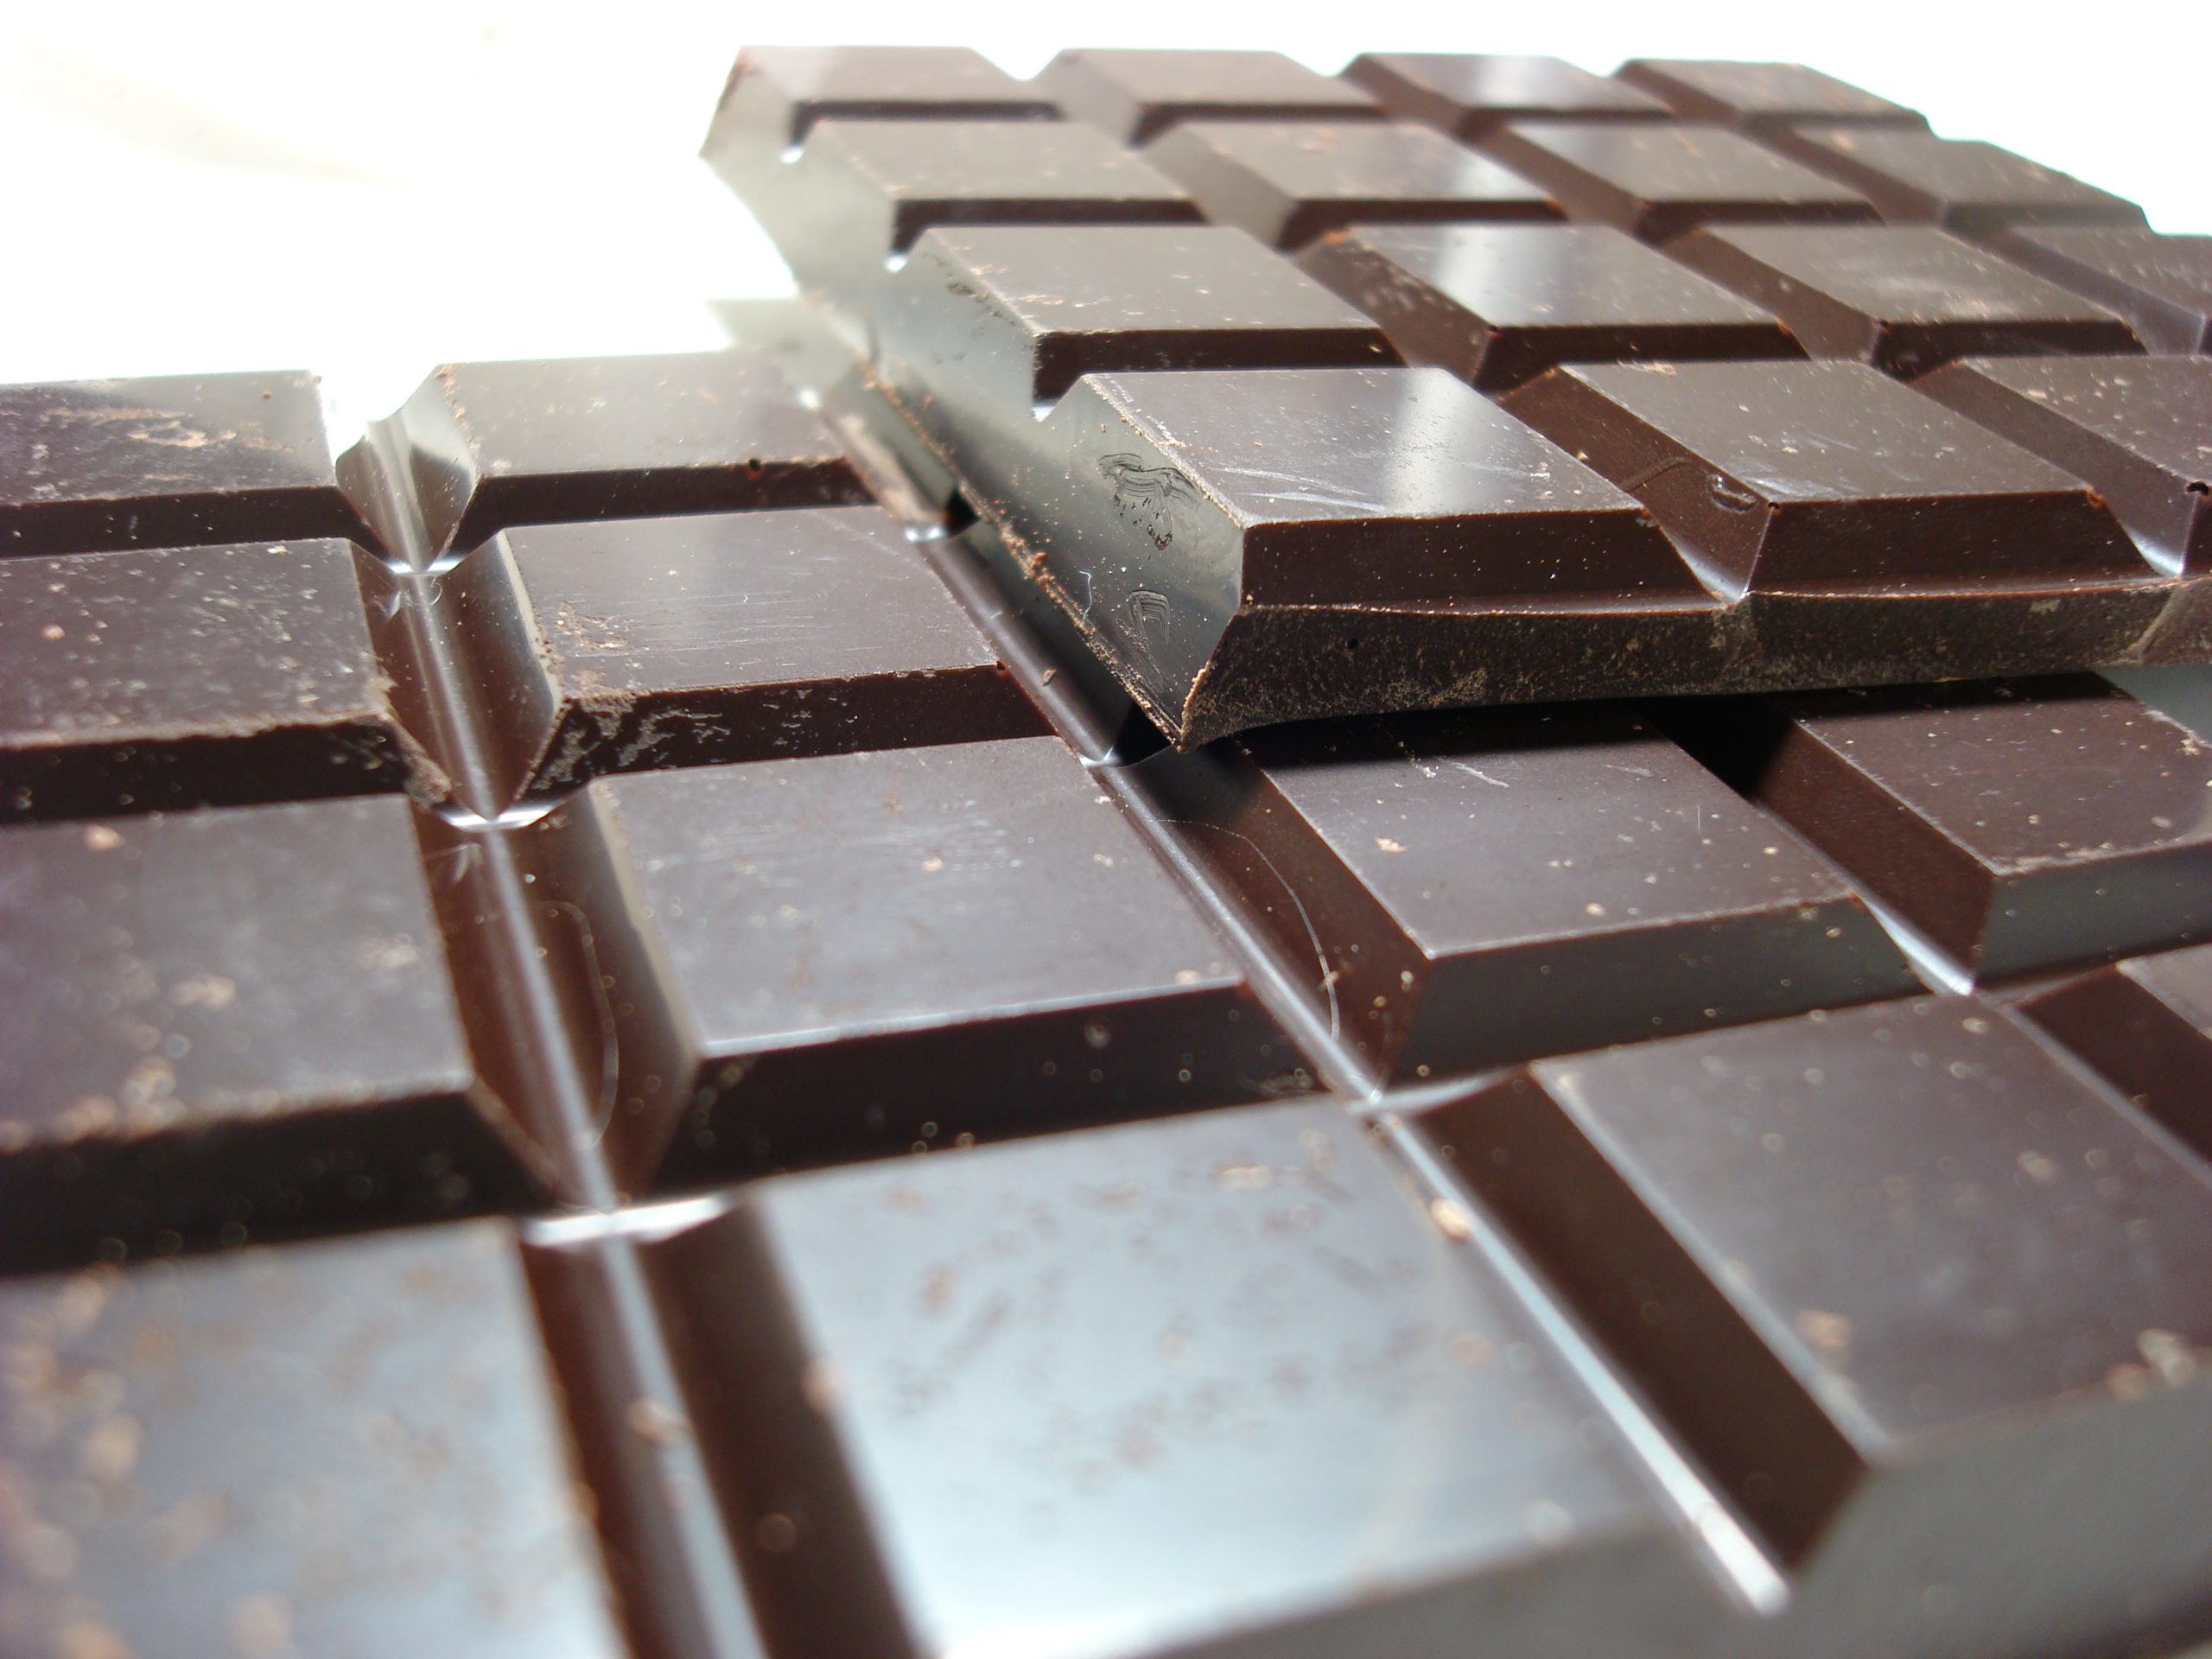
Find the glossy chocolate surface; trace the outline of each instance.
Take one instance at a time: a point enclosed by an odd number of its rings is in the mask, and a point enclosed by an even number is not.
[[[1007,482],[1013,526],[1078,619],[1113,644],[1132,690],[1170,729],[1192,724],[1190,698],[1224,636],[1271,608],[1342,607],[1356,642],[1359,610],[1402,601],[1478,601],[1496,609],[1533,610],[1601,597],[1708,603],[1695,578],[1624,495],[1442,371],[1389,368],[1086,376],[1033,431],[1033,455]]]
[[[593,1534],[590,1497],[572,1472],[562,1400],[550,1376],[510,1225],[480,1223],[137,1269],[20,1281],[0,1287],[0,1340],[12,1362],[0,1375],[0,1445],[11,1502],[0,1541],[0,1646],[25,1656],[347,1654],[382,1659],[452,1650],[455,1640],[485,1659],[628,1659],[607,1567]]]
[[[1555,57],[1414,53],[1359,54],[1344,71],[1344,78],[1370,91],[1394,116],[1426,124],[1473,143],[1503,124],[1549,118],[1586,121],[1666,119],[1670,112],[1662,102],[1621,80],[1597,75]]]
[[[1510,408],[1635,493],[1674,535],[1728,578],[1756,589],[1822,587],[1934,576],[1957,582],[2150,572],[2101,503],[2082,482],[1861,364],[1828,362],[1566,367],[1512,395]]]
[[[1834,692],[1684,711],[1669,723],[1742,786],[1828,853],[1910,925],[1972,974],[1992,979],[2193,942],[2212,932],[2212,751],[2191,731],[2092,676],[2023,683]]]
[[[1446,367],[1485,391],[1502,391],[1565,362],[1653,360],[1672,362],[1802,355],[1799,347],[1776,317],[1611,226],[1592,226],[1414,227],[1357,227],[1322,241],[1301,257],[1302,268],[1375,317],[1408,360]]]
[[[1859,193],[1720,126],[1667,124],[1541,122],[1503,126],[1483,142],[1486,151],[1549,190],[1573,218],[1611,224],[1653,242],[1664,242],[1702,224],[1745,222],[1847,222],[1873,219],[1875,210]]]
[[[1035,84],[1073,119],[1090,124],[1122,143],[1142,144],[1183,121],[1217,119],[1293,120],[1332,122],[1381,119],[1385,112],[1365,92],[1348,82],[1320,74],[1276,52],[1115,48],[1063,50],[1041,72]]]
[[[1263,107],[1241,57],[1114,58],[1128,82],[1154,74],[1162,109],[1209,73],[1230,118],[1176,105],[1141,158],[1080,123],[823,121],[796,162],[710,139],[709,151],[810,285],[820,287],[852,367],[822,382],[842,420],[891,454],[956,527],[976,512],[1121,686],[1179,747],[1270,721],[1489,702],[1805,687],[2190,662],[2212,652],[2212,586],[2133,548],[2092,488],[1921,400],[1889,398],[1849,378],[1790,379],[1808,342],[1915,375],[1961,352],[2128,350],[2126,322],[1968,247],[1911,229],[1884,243],[1865,196],[1777,153],[1779,111],[1856,113],[1859,132],[1912,131],[1905,113],[1784,65],[1704,78],[1732,87],[1730,124],[1535,118],[1499,124],[1480,146],[1552,196],[1580,226],[1351,225],[1306,242],[1298,262],[1367,312],[1405,361],[1452,370],[1630,490],[1686,554],[1689,581],[1655,575],[1645,535],[1526,592],[1513,589],[1471,532],[1422,529],[1417,560],[1392,552],[1406,509],[1357,474],[1419,480],[1434,463],[1355,397],[1308,435],[1300,382],[1217,385],[1224,409],[1190,394],[1201,427],[1238,429],[1277,459],[1235,458],[1357,530],[1313,530],[1359,550],[1300,598],[1277,577],[1243,582],[1251,542],[1284,543],[1274,507],[1162,461],[1153,433],[1082,378],[1141,372],[1290,371],[1377,360],[1285,288],[1281,272],[1173,223],[1201,209],[1291,245],[1351,214],[1481,211],[1435,193],[1402,125]],[[1804,230],[1757,279],[1803,327],[1667,257],[1636,258],[1599,230],[1672,244],[1702,228]],[[1713,377],[1652,433],[1550,370],[1621,363],[1750,376],[1751,399]],[[948,198],[914,216],[955,239],[931,251],[925,231],[901,248],[880,179],[840,205],[836,149],[863,132],[886,180],[925,149],[942,161]],[[1028,239],[961,247],[973,219],[1017,221]],[[1107,207],[1059,200],[1060,181],[1112,175]],[[1095,522],[1090,470],[1110,461],[1114,523]],[[1094,148],[1039,181],[1031,151],[1089,143]],[[1093,213],[1116,222],[1167,221],[1117,246]],[[1003,194],[968,204],[958,193],[1027,169]],[[1174,198],[1149,204],[1123,167],[1141,167]],[[1555,491],[1529,525],[1562,524]],[[1455,169],[1466,164],[1436,139],[1420,148]],[[1548,572],[1541,539],[1514,538]],[[1809,234],[1863,225],[1866,240]]]
[[[1303,1088],[1300,1061],[1247,988],[1244,974],[1113,804],[1055,738],[661,772],[603,781],[544,822],[545,887],[588,917],[613,1008],[620,1068],[608,1108],[606,1148],[626,1191],[722,1172],[766,1169],[1179,1109]]]
[[[514,1204],[529,1192],[524,1165],[536,1155],[509,1111],[480,1084],[409,804],[387,798],[32,826],[0,830],[0,1261],[10,1267],[176,1249],[185,1239],[251,1237]]]
[[[1034,86],[1016,80],[970,48],[779,47],[744,48],[734,67],[714,124],[718,133],[744,132],[780,144],[803,143],[817,122],[825,119],[1057,119],[1059,111]]]
[[[1772,1545],[1804,1572],[1808,1603],[1854,1607],[1869,1650],[1926,1643],[1925,1586],[1941,1583],[1948,1617],[1983,1631],[1995,1649],[2032,1639],[2087,1643],[2088,1602],[2119,1584],[2152,1601],[2192,1581],[2212,1532],[2171,1459],[2204,1457],[2202,1421],[2212,1404],[2195,1357],[2212,1343],[2212,1188],[2204,1172],[1992,1004],[1966,997],[1885,1004],[1546,1063],[1424,1119],[1465,1179],[1502,1213]],[[2073,1503],[2033,1502],[2063,1489]]]
[[[1617,73],[1619,80],[1649,93],[1684,119],[1721,124],[1756,133],[1770,132],[1803,124],[1866,124],[1924,129],[1927,122],[1919,113],[1811,67],[1795,63],[1639,59],[1624,63]]]
[[[1989,245],[2015,263],[2082,293],[2127,318],[2152,351],[2187,353],[2212,352],[2212,236],[2167,236],[2138,226],[2069,227],[2031,226],[2005,232],[1990,239]]]
[[[728,352],[661,357],[448,365],[435,372],[394,418],[433,550],[468,550],[500,530],[517,524],[755,507],[857,503],[868,498],[838,442],[767,363]]]
[[[1929,377],[1921,390],[2094,484],[2149,557],[2167,569],[2212,569],[2212,359],[2124,357],[2039,360],[1977,359]]]
[[[450,610],[496,741],[501,799],[562,792],[607,772],[1042,734],[1044,722],[969,620],[883,510],[873,506],[693,516],[604,524],[540,525],[509,531],[466,560],[440,583],[435,603]]]
[[[1917,129],[1859,124],[1841,126],[1797,126],[1777,130],[1771,140],[1797,159],[1865,194],[1889,222],[1936,225],[1968,237],[1986,237],[2011,226],[2055,225],[2143,226],[2145,215],[2137,205],[1981,140],[1948,140]]]
[[[1379,122],[1337,125],[1246,122],[1186,123],[1146,149],[1147,159],[1188,188],[1211,220],[1239,226],[1272,246],[1295,249],[1329,232],[1357,224],[1550,219],[1559,217],[1559,208],[1541,188],[1426,127]]]
[[[1391,1077],[1421,1077],[1917,990],[1911,971],[1832,866],[1618,704],[1540,710],[1488,710],[1260,732],[1144,765],[1141,775],[1216,878],[1239,893],[1329,1025]]]
[[[395,711],[391,680],[372,639],[372,622],[394,598],[394,580],[380,563],[350,544],[330,541],[137,550],[0,563],[0,822],[411,789],[429,798],[442,792],[434,769],[423,766]]]
[[[1517,1658],[1570,1648],[1633,1656],[1701,1649],[1718,1605],[1615,1433],[1503,1283],[1451,1234],[1341,1108],[1325,1103],[1222,1113],[766,1184],[731,1214],[652,1248],[650,1261],[734,1535],[743,1540],[772,1639],[827,1659],[1018,1651],[1026,1655],[1446,1653],[1480,1628],[1487,1652]]]
[[[929,232],[886,295],[887,368],[894,383],[960,411],[957,418],[1031,417],[1031,405],[1058,400],[1084,374],[1135,370],[1348,366],[1397,361],[1381,328],[1241,231],[1224,226],[957,227]],[[949,417],[931,409],[933,424]]]
[[[1930,226],[1733,226],[1700,230],[1670,246],[1670,254],[1772,310],[1815,357],[1855,358],[1904,379],[1959,356],[2135,352],[2141,348],[2133,331],[2116,314]]]
[[[1198,223],[1204,216],[1183,188],[1090,126],[1077,123],[836,120],[819,123],[796,158],[742,137],[709,149],[709,157],[759,215],[802,283],[845,296],[866,296],[880,284],[883,264],[906,254],[925,232],[938,226]]]
[[[0,387],[0,557],[290,537],[367,537],[361,522],[339,489],[316,378],[302,372],[168,377]]]

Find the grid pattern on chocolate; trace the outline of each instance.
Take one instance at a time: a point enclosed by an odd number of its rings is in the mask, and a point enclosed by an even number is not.
[[[1359,654],[1400,626],[1433,702],[1601,690],[1613,658],[1660,656],[1680,689],[1729,689],[1759,640],[1746,619],[1884,602],[1869,672],[1982,671],[2005,652],[2083,664],[2082,595],[2132,641],[2170,604],[2190,534],[2153,510],[2191,469],[2126,375],[2185,407],[2186,358],[1971,358],[1910,389],[1864,363],[1804,363],[1775,315],[1610,226],[1355,227],[1293,261],[1221,225],[1063,226],[1015,190],[1011,226],[931,219],[830,306],[911,320],[862,365],[811,302],[778,313],[795,385],[746,356],[450,368],[330,470],[357,546],[302,537],[219,455],[186,479],[154,454],[104,455],[98,489],[194,525],[178,547],[71,546],[0,563],[0,757],[16,823],[0,830],[0,1641],[8,1653],[445,1651],[605,1659],[1244,1659],[1395,1653],[1916,1659],[2145,1649],[2205,1634],[2212,1357],[2212,988],[2205,668],[2125,695],[2094,679],[1489,709],[1275,726],[1173,749],[1086,643],[1116,631],[1152,707],[1175,671],[1277,683],[1286,714],[1360,710]],[[972,54],[772,50],[741,60],[717,131],[889,156],[908,132],[1084,131]],[[1198,137],[1205,62],[1116,59],[1133,116]],[[1493,334],[1490,359],[1446,364],[1374,296],[1395,272]],[[1261,57],[1217,103],[1384,123]],[[1734,79],[1677,65],[1759,130],[1761,100],[1852,98],[1769,65]],[[1426,67],[1430,82],[1605,103],[1572,76]],[[1470,587],[1500,622],[1474,658],[1427,654]],[[2037,405],[2037,424],[1973,405],[1982,387]],[[1960,504],[2010,499],[2036,544]],[[156,485],[243,517],[187,520]],[[1537,321],[1554,272],[1581,314]]]
[[[1133,701],[1180,747],[1272,721],[1601,694],[1635,696],[2085,669],[2198,658],[2212,641],[2212,594],[2164,537],[2119,521],[2102,487],[1929,404],[1774,362],[1737,381],[1723,367],[1804,356],[1856,359],[1904,380],[1970,355],[2126,353],[2140,342],[2126,315],[1923,221],[1940,219],[1805,163],[1804,144],[1918,144],[1891,166],[1954,191],[1962,233],[1982,233],[1981,203],[2111,200],[2022,159],[1934,138],[1914,113],[1794,65],[1644,64],[1603,83],[1541,60],[1360,59],[1347,76],[1389,107],[1353,111],[1268,54],[1070,53],[1040,82],[1090,111],[1049,142],[1011,121],[826,121],[796,154],[718,121],[707,150],[829,306],[906,424],[885,441],[996,529]],[[1359,438],[1365,408],[1433,409],[1437,395],[1417,373],[1342,382],[1342,431],[1323,382],[1274,381],[1280,400],[1214,378],[1220,397],[1148,410],[1175,382],[1105,383],[1118,372],[1298,371],[1358,360],[1274,274],[1234,281],[1204,258],[1165,307],[1170,226],[1200,217],[1250,232],[1367,313],[1408,365],[1446,367],[1637,498],[1676,545],[1672,562],[1631,533],[1565,556],[1547,550],[1562,520],[1542,462],[1511,537],[1436,518],[1399,486],[1434,462]],[[1712,401],[1700,440],[1680,443],[1589,394],[1587,378],[1623,362],[1681,374],[1688,402]],[[947,181],[902,244],[899,175],[917,147]],[[976,216],[1025,232],[1000,271],[953,200],[971,186],[990,198]],[[887,157],[857,198],[798,184],[849,174],[854,143]],[[1919,456],[1917,496],[1846,448]],[[1504,476],[1528,444],[1486,429],[1472,459]],[[1737,453],[1771,425],[1784,435],[1764,458]],[[1184,464],[1192,455],[1235,458],[1221,477]],[[1054,143],[1082,149],[1080,161],[1034,160]],[[1799,436],[1826,459],[1789,465]]]

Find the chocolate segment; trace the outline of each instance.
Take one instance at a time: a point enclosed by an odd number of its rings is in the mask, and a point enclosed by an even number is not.
[[[830,121],[818,124],[803,151],[789,161],[756,143],[734,141],[709,150],[710,158],[761,220],[802,283],[846,296],[866,296],[881,283],[884,264],[906,253],[926,230],[940,226],[1198,223],[1204,215],[1181,187],[1094,129],[1079,124],[932,121]]]
[[[506,1109],[479,1083],[407,802],[379,798],[26,827],[0,833],[0,1266],[15,1268],[414,1217],[455,1214],[525,1201],[540,1158]]]
[[[1542,122],[1503,126],[1484,141],[1484,148],[1514,169],[1547,188],[1573,218],[1611,224],[1650,241],[1665,242],[1701,224],[1732,222],[1851,222],[1874,219],[1874,208],[1860,194],[1737,134],[1716,126],[1664,124]]]
[[[510,1227],[482,1223],[327,1244],[247,1251],[219,1260],[23,1281],[1,1287],[0,1452],[9,1471],[10,1510],[0,1526],[0,1645],[11,1654],[92,1659],[135,1654],[423,1656],[461,1648],[485,1659],[623,1659],[629,1654],[590,1517]]]
[[[646,519],[616,524],[542,525],[509,531],[468,557],[442,582],[438,598],[463,645],[497,746],[495,783],[502,800],[562,791],[607,772],[1041,734],[1043,721],[967,617],[885,512],[861,507]]]
[[[648,1252],[721,1499],[774,1644],[830,1659],[899,1654],[1188,1655],[1451,1653],[1474,1630],[1499,1659],[1570,1651],[1642,1656],[1707,1650],[1719,1604],[1623,1441],[1522,1307],[1339,1109],[1319,1105],[1233,1111],[754,1185],[733,1211]]]
[[[1330,1027],[1389,1075],[1410,1079],[1915,991],[1921,984],[1838,874],[1791,835],[1617,704],[1541,710],[1491,710],[1268,730],[1145,764],[1140,774],[1217,881],[1238,894]]]
[[[767,1169],[1175,1110],[1302,1087],[1302,1061],[1276,1032],[1224,948],[1117,810],[1056,738],[645,774],[603,781],[546,821],[538,891],[588,915],[615,1020],[618,1065],[604,1147],[626,1191],[722,1171]]]
[[[2031,226],[2003,232],[1988,244],[2012,261],[2085,295],[2126,317],[2152,351],[2186,353],[2212,352],[2212,236],[2167,236],[2137,226],[2066,227]]]
[[[1927,998],[1548,1062],[1423,1118],[1466,1180],[1496,1207],[1733,1500],[1802,1576],[1798,1640],[1777,1639],[1777,1651],[2002,1651],[2048,1641],[2056,1651],[2094,1651],[2114,1596],[2147,1622],[2196,1605],[2212,1522],[2188,1494],[2212,1465],[2212,1395],[2202,1357],[2212,1350],[2212,1179],[1993,1005],[1974,998]],[[1929,1605],[1942,1607],[1945,1631],[1975,1633],[1958,1646],[1928,1630]]]
[[[1914,128],[1858,125],[1779,128],[1769,137],[1777,148],[1859,192],[1874,203],[1884,219],[1902,224],[1931,224],[1977,238],[2021,225],[2144,225],[2139,207],[1988,143],[1945,139]]]
[[[836,438],[766,359],[732,352],[671,356],[451,365],[436,371],[394,418],[432,550],[469,550],[509,525],[665,513],[867,502],[867,492]]]
[[[1508,407],[1637,495],[1671,532],[1727,578],[1755,589],[1829,587],[1934,577],[1982,588],[2048,576],[2149,573],[2115,521],[2082,482],[1861,364],[1827,362],[1566,367],[1519,390]]]
[[[1770,133],[1801,124],[1859,124],[1925,128],[1926,119],[1917,112],[1807,66],[1794,63],[1638,59],[1625,62],[1617,73],[1619,80],[1655,96],[1675,113],[1689,120],[1720,124],[1754,133]]]
[[[1357,645],[1369,609],[1408,601],[1457,601],[1504,617],[1581,607],[1598,598],[1711,608],[1711,601],[1674,550],[1624,496],[1454,378],[1433,369],[1338,370],[1091,375],[1078,383],[985,486],[988,503],[1028,549],[1062,603],[1109,647],[1126,683],[1163,725],[1187,743],[1213,734],[1194,701],[1226,639],[1274,613],[1338,611],[1344,639],[1331,654],[1330,672],[1388,673],[1394,651],[1359,661]]]
[[[1370,91],[1394,115],[1433,126],[1471,143],[1508,122],[1553,119],[1590,121],[1667,119],[1667,105],[1623,81],[1597,75],[1555,57],[1395,53],[1360,54],[1344,69],[1344,77]]]
[[[1059,111],[1034,86],[1016,80],[971,48],[944,47],[747,47],[740,53],[715,118],[715,139],[740,133],[779,145],[800,144],[822,119],[1057,119]]]
[[[2191,731],[2091,676],[2037,682],[1835,692],[1707,709],[1671,721],[1675,731],[1829,855],[1923,936],[1973,974],[1989,980],[2191,942],[2212,932],[2212,753]]]
[[[2166,569],[2212,569],[2212,359],[2129,357],[2037,360],[1981,359],[1952,366],[1924,382],[1919,389],[2094,485],[2149,557]]]
[[[1375,323],[1236,228],[1170,226],[950,228],[928,233],[885,296],[884,368],[899,386],[948,407],[930,410],[930,426],[952,442],[969,422],[1034,423],[1031,406],[1058,399],[1085,373],[1156,369],[1290,368],[1395,363],[1396,354]]]
[[[1543,188],[1424,127],[1376,123],[1333,125],[1245,122],[1199,122],[1183,124],[1147,149],[1147,159],[1189,188],[1210,219],[1239,226],[1274,246],[1295,249],[1332,230],[1359,223],[1556,219],[1560,210]]]
[[[1608,226],[1359,226],[1310,248],[1300,262],[1306,270],[1376,318],[1408,360],[1446,367],[1484,391],[1502,391],[1564,362],[1798,357],[1802,350],[1777,318]]]
[[[1352,121],[1382,118],[1384,111],[1366,92],[1348,82],[1319,74],[1275,52],[1124,48],[1062,50],[1037,78],[1036,86],[1056,100],[1071,118],[1091,124],[1120,143],[1139,146],[1182,121],[1195,120]]]
[[[340,492],[315,376],[302,373],[244,373],[0,386],[0,557],[298,537],[368,538],[363,523]]]
[[[1814,356],[1855,358],[1909,379],[1954,358],[1967,355],[2139,352],[2136,336],[2119,315],[1930,226],[1744,226],[1702,229],[1670,246],[1670,254],[1774,311]]]
[[[392,577],[381,563],[342,541],[149,550],[0,562],[0,822],[415,789],[427,797],[443,792],[435,769],[410,759],[418,753],[395,715],[392,684],[372,643],[371,618],[400,603]]]
[[[2018,1006],[2027,1017],[2082,1058],[2111,1084],[2204,1157],[2212,1158],[2212,946],[2199,946],[2113,963],[2023,997]]]

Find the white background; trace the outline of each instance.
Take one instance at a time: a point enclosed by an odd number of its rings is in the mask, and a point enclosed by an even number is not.
[[[1331,73],[1360,48],[1552,53],[1604,72],[1631,54],[1806,60],[1927,112],[1942,132],[1991,138],[2143,202],[2161,230],[2212,232],[2212,143],[2205,139],[2203,3],[2057,8],[1788,0],[1682,7],[1454,0],[1448,7],[1365,0],[1330,10],[1188,1],[1078,11],[1003,0],[784,5],[189,4],[0,9],[0,181],[10,248],[0,264],[0,382],[233,368],[304,367],[322,372],[343,424],[388,411],[437,361],[708,347],[723,343],[706,300],[783,291],[789,276],[755,226],[694,156],[732,57],[745,41],[965,42],[1027,75],[1062,45],[1274,46]]]

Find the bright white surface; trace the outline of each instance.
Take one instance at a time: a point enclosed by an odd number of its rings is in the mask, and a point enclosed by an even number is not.
[[[1440,5],[1368,0],[1335,13],[1281,8],[1255,39],[1251,6],[1211,0],[1084,13],[1014,0],[940,0],[937,7],[843,3],[763,10],[739,4],[175,4],[171,2],[0,12],[0,142],[10,253],[0,270],[0,382],[229,368],[304,367],[322,372],[344,423],[385,413],[440,360],[713,347],[723,342],[707,300],[785,291],[789,276],[756,226],[694,156],[731,60],[747,41],[963,41],[1027,75],[1066,43],[1208,47],[1273,44],[1328,72],[1363,48],[1553,53],[1604,72],[1632,54],[1805,60],[1925,111],[1942,132],[1995,140],[2142,202],[2161,230],[2209,232],[2199,3],[2085,7],[2063,28],[2056,8],[1789,0],[1665,10],[1650,4]]]

